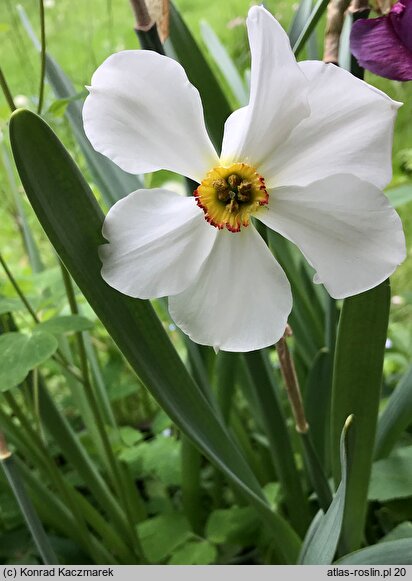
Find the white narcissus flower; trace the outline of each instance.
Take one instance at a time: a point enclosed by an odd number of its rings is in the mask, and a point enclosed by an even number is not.
[[[386,279],[405,257],[405,243],[400,219],[380,190],[391,180],[391,149],[394,120],[399,103],[336,66],[313,61],[296,63],[286,33],[268,11],[256,6],[249,10],[247,25],[252,59],[250,104],[234,112],[226,121],[221,156],[217,155],[206,131],[199,92],[191,85],[182,67],[174,60],[149,51],[126,51],[110,56],[95,72],[83,113],[86,134],[96,150],[107,156],[127,172],[138,174],[163,169],[182,174],[200,183],[193,197],[182,197],[166,189],[140,190],[119,201],[109,211],[102,231],[109,243],[101,247],[102,276],[109,285],[131,297],[148,298],[168,296],[170,313],[176,324],[196,342],[227,351],[250,351],[271,345],[282,336],[293,301],[287,277],[250,221],[252,216],[296,244],[316,271],[315,282],[323,283],[332,297],[343,298],[370,289]]]

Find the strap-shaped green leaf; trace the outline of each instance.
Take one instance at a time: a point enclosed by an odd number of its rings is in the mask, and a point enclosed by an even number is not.
[[[225,121],[231,113],[231,108],[215,76],[186,24],[172,3],[170,7],[170,42],[177,60],[181,63],[185,70],[191,83],[199,90],[202,100],[206,124],[211,139],[218,151],[220,151],[223,137],[223,129]],[[166,54],[168,54],[168,46],[166,42],[165,46]]]
[[[387,405],[379,418],[376,437],[375,448],[375,457],[379,459],[388,455],[399,437],[402,433],[412,421],[412,365],[402,378],[394,391],[389,398]]]
[[[223,45],[213,29],[204,19],[201,23],[201,31],[203,39],[210,54],[226,81],[229,88],[238,102],[239,106],[243,106],[247,105],[249,97],[245,82],[236,67],[225,46]]]
[[[339,324],[333,375],[331,428],[332,432],[332,461],[335,482],[339,482],[340,472],[338,456],[340,431],[348,415],[354,414],[356,421],[353,439],[353,450],[347,490],[347,498],[343,530],[343,546],[347,552],[359,549],[362,539],[367,503],[367,494],[372,462],[376,427],[381,386],[383,361],[390,304],[390,287],[388,279],[375,288],[345,300],[343,306]]]
[[[402,539],[400,540],[384,542],[360,550],[347,555],[340,559],[336,564],[355,565],[412,565],[412,539]]]
[[[323,516],[321,511],[317,514],[308,530],[302,549],[299,560],[299,564],[314,564],[319,565],[332,563],[337,547],[342,527],[345,505],[346,491],[348,475],[347,440],[347,436],[353,417],[349,416],[343,428],[340,440],[340,454],[342,478],[339,487],[327,512]]]
[[[310,16],[312,11],[312,0],[301,0],[301,1],[290,26],[288,33],[289,38],[292,46],[296,43]]]
[[[285,520],[270,510],[256,478],[222,423],[200,390],[189,375],[148,301],[139,300],[124,296],[107,285],[100,276],[101,264],[96,250],[103,241],[101,231],[103,216],[87,184],[70,156],[53,132],[41,118],[29,111],[19,110],[11,116],[10,133],[13,152],[18,170],[30,201],[44,229],[60,257],[89,302],[133,368],[171,418],[247,497],[260,513],[270,527],[286,562],[294,562],[299,546],[299,539]]]

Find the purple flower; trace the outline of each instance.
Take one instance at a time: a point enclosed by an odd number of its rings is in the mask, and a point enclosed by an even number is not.
[[[362,67],[380,76],[393,80],[405,81],[412,80],[412,0],[401,0],[395,4],[387,15],[373,19],[360,19],[354,23],[351,35],[351,51]]]

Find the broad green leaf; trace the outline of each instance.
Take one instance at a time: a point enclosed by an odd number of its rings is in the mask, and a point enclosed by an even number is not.
[[[36,330],[46,331],[46,332],[57,335],[69,333],[85,331],[90,329],[93,327],[94,323],[85,317],[80,315],[68,315],[66,316],[54,317],[40,323],[36,326]]]
[[[388,197],[390,202],[394,208],[398,208],[412,202],[412,184],[404,184],[395,188],[391,188],[385,191],[385,195]]]
[[[156,474],[159,479],[167,485],[179,485],[181,481],[180,452],[181,444],[182,443],[173,438],[167,437],[159,436],[150,442],[141,444],[142,452],[143,470],[148,474]]]
[[[58,347],[58,343],[55,337],[48,333],[39,331],[31,335],[27,335],[17,332],[4,333],[0,337],[0,391],[6,391],[18,385],[25,379],[29,372],[47,360],[54,354]]]
[[[78,99],[72,100],[78,93],[72,83],[60,66],[50,55],[46,54],[46,75],[49,82],[57,99],[70,99],[65,112],[75,137],[82,151],[94,180],[101,193],[106,204],[109,207],[121,198],[133,191],[143,187],[143,183],[137,176],[133,176],[125,172],[107,158],[93,149],[84,132],[82,118],[82,104]],[[18,11],[23,24],[35,47],[40,51],[40,46],[23,7],[19,6]]]
[[[171,554],[176,548],[192,536],[189,523],[183,514],[176,512],[166,513],[139,523],[137,527],[139,536],[144,552],[150,563],[158,564]]]
[[[321,517],[317,514],[308,531],[299,560],[300,564],[326,565],[332,563],[337,547],[341,532],[345,508],[346,490],[348,475],[347,440],[347,435],[352,422],[352,415],[347,420],[341,434],[340,445],[340,454],[342,478],[339,487],[327,512]]]
[[[412,446],[407,446],[396,450],[387,458],[378,461],[373,464],[368,495],[369,500],[376,500],[382,502],[399,498],[412,497]]]
[[[208,540],[216,544],[228,543],[231,544],[238,544],[242,546],[255,542],[258,534],[260,525],[255,512],[248,507],[238,507],[234,506],[228,509],[219,509],[212,512],[209,517],[206,527],[206,536]]]
[[[220,151],[223,137],[224,122],[231,113],[231,109],[225,96],[218,82],[186,24],[173,4],[170,4],[170,40],[174,54],[185,70],[191,83],[199,90],[202,100],[206,124],[211,139],[218,151]],[[167,43],[165,47],[167,52]]]
[[[387,456],[402,433],[412,422],[412,365],[402,378],[389,398],[385,408],[379,418],[377,429],[375,447],[375,457],[379,459]]]
[[[154,476],[167,486],[180,486],[182,482],[180,457],[181,449],[181,442],[173,438],[160,435],[149,441],[142,442],[138,445],[131,446],[122,450],[119,455],[120,459],[130,465],[131,469],[135,475],[140,478],[143,476],[153,477]]]
[[[367,494],[371,469],[382,378],[382,372],[390,304],[390,290],[389,281],[385,281],[375,288],[356,296],[345,299],[340,318],[336,348],[333,377],[331,426],[332,430],[332,455],[333,471],[335,482],[339,481],[340,471],[338,456],[340,431],[348,415],[354,414],[356,422],[353,438],[352,462],[347,487],[347,496],[343,530],[343,540],[345,548],[348,552],[359,548],[362,539],[367,505]]]
[[[377,544],[346,555],[335,563],[341,565],[412,565],[412,539],[403,539]]]
[[[169,565],[208,565],[214,563],[218,555],[216,547],[212,544],[205,540],[198,540],[200,541],[192,540],[194,541],[189,541],[174,551],[172,556],[168,562]]]
[[[121,426],[118,430],[121,439],[123,443],[127,446],[133,446],[139,442],[143,439],[143,433],[135,429],[130,426]]]
[[[245,106],[248,102],[249,96],[243,80],[233,61],[229,55],[224,45],[223,45],[214,31],[206,21],[201,21],[201,33],[206,46],[214,61],[219,68],[235,98],[240,106]]]
[[[88,186],[68,153],[48,126],[37,115],[20,109],[13,114],[10,123],[11,142],[18,170],[30,201],[45,231],[66,267],[92,307],[138,375],[170,417],[195,443],[253,503],[278,540],[282,539],[282,548],[286,562],[293,562],[299,546],[298,537],[284,519],[270,510],[257,480],[219,418],[185,368],[149,302],[130,298],[119,293],[105,283],[100,274],[101,265],[98,255],[98,247],[103,241],[101,231],[103,216]]]

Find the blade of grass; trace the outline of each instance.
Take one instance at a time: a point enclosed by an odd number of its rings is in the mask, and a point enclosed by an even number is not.
[[[307,21],[298,38],[293,46],[293,51],[296,57],[300,54],[311,34],[315,28],[327,7],[329,0],[318,0],[313,8]]]
[[[301,0],[293,19],[288,32],[289,39],[292,46],[296,43],[309,18],[311,14],[312,8],[312,0]]]
[[[247,105],[249,98],[248,92],[244,82],[232,59],[212,28],[206,21],[201,20],[201,33],[205,44],[216,65],[219,69],[227,83],[230,90],[236,99],[238,106],[243,106]]]

